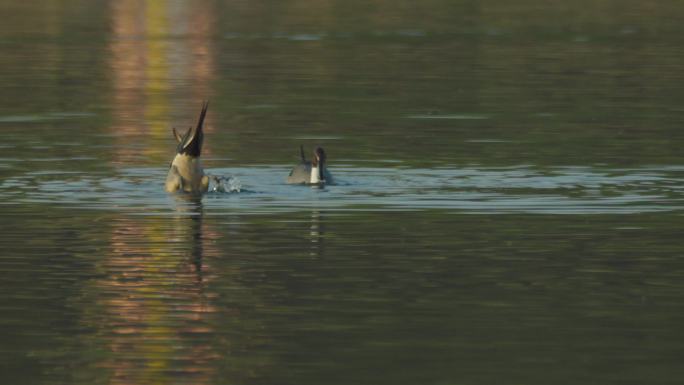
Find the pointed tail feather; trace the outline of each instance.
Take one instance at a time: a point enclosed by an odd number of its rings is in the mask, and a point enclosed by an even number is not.
[[[201,131],[208,107],[209,103],[209,101],[204,101],[203,104],[201,113],[198,121],[197,128],[198,131]]]
[[[177,153],[186,154],[194,157],[198,157],[200,156],[203,139],[203,124],[208,107],[208,101],[203,103],[202,110],[199,117],[198,122],[196,127],[190,128],[183,138],[183,141],[179,144]]]

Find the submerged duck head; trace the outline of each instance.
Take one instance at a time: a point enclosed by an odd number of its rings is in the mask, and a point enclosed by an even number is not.
[[[199,158],[200,158],[203,142],[203,124],[206,114],[208,106],[208,102],[203,103],[197,125],[188,129],[182,136],[173,128],[173,134],[177,142],[176,154],[171,164],[166,183],[166,191],[171,192],[175,192],[180,191],[194,193],[201,193],[206,192],[208,188],[209,178],[205,175]]]

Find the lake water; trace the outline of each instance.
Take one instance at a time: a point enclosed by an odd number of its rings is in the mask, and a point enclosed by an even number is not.
[[[683,379],[684,245],[681,235],[684,211],[684,94],[683,5],[673,1],[643,2],[429,1],[65,1],[0,3],[0,213],[0,384],[677,384]],[[230,178],[230,192],[210,192],[200,199],[165,194],[162,187],[175,146],[170,127],[185,128],[195,123],[203,100],[211,100],[206,124],[203,160],[209,174]],[[297,162],[300,147],[325,146],[335,183],[322,189],[284,184],[289,169]]]

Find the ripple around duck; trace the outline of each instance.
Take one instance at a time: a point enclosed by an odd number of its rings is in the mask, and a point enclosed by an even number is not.
[[[476,214],[488,213],[609,214],[672,211],[683,209],[683,169],[677,166],[630,169],[599,169],[587,167],[562,167],[542,170],[527,166],[503,168],[443,168],[431,169],[339,167],[331,169],[338,183],[320,189],[283,183],[289,168],[282,166],[263,166],[259,167],[221,168],[208,170],[212,175],[232,177],[231,183],[239,187],[227,192],[210,192],[201,200],[212,215],[234,210],[244,213],[268,213],[316,208],[336,211],[369,210],[424,210],[437,209]],[[0,185],[0,194],[5,204],[43,203],[104,210],[131,210],[140,213],[164,211],[179,204],[179,200],[162,191],[166,170],[159,168],[129,168],[112,175],[52,172],[45,170],[5,179]]]

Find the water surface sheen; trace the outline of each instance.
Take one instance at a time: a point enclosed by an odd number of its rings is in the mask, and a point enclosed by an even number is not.
[[[210,211],[205,215],[244,214],[292,212],[310,209],[325,210],[330,212],[373,211],[441,210],[445,213],[499,214],[506,213],[585,214],[622,214],[660,212],[680,212],[684,207],[684,167],[665,166],[628,169],[577,167],[563,167],[538,169],[528,166],[500,168],[448,168],[412,169],[393,165],[386,167],[329,167],[335,177],[334,183],[322,186],[286,185],[285,180],[289,167],[264,165],[257,167],[207,169],[208,174],[223,177],[218,184],[212,181],[209,192],[202,201],[202,206]],[[182,206],[189,197],[178,197],[164,193],[161,184],[168,170],[147,168],[141,169],[126,168],[114,173],[68,173],[40,171],[5,179],[0,189],[6,196],[5,204],[49,203],[63,207],[150,214],[166,212],[180,201]]]
[[[133,0],[88,2],[64,1],[1,3],[0,48],[0,213],[0,384],[540,384],[678,384],[682,377],[684,253],[681,231],[684,208],[684,160],[681,155],[684,114],[682,25],[675,16],[684,10],[678,2],[580,1],[564,4],[533,1],[289,1],[209,2]],[[193,124],[203,101],[210,98],[202,159],[209,174],[230,178],[228,192],[210,192],[201,197],[167,195],[162,187],[175,147],[171,126],[182,130]],[[320,188],[284,184],[289,168],[298,161],[300,144],[310,153],[317,144],[325,147],[336,183]]]

